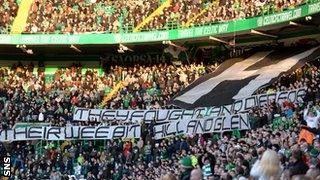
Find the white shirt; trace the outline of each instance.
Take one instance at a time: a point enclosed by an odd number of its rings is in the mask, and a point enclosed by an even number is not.
[[[182,72],[183,73],[179,74],[180,78],[178,79],[182,82],[187,82],[187,75],[186,74]]]
[[[38,117],[38,121],[44,121],[44,116],[42,112],[41,111]]]
[[[32,33],[36,33],[38,30],[37,26],[32,26],[31,31]]]
[[[320,112],[317,110],[316,109],[317,116],[312,117],[307,115],[308,113],[308,109],[305,109],[304,112],[304,119],[307,123],[307,126],[311,128],[318,128],[318,121],[320,117]]]
[[[81,166],[79,165],[78,164],[75,168],[75,174],[77,175],[81,175]]]

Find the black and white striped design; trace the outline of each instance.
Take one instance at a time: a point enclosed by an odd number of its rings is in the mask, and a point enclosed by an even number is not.
[[[254,94],[257,90],[270,84],[277,80],[279,76],[285,73],[289,73],[304,65],[307,62],[319,57],[320,53],[320,47],[309,49],[302,49],[304,48],[272,51],[259,52],[245,59],[240,58],[227,60],[218,67],[217,70],[210,74],[203,76],[190,85],[184,90],[176,95],[172,102],[175,105],[185,109],[193,109],[199,107],[206,107],[226,105],[231,104],[236,100],[248,97]]]

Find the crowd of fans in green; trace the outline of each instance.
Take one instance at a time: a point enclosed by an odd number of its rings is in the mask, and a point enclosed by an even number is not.
[[[320,73],[318,60],[289,75],[283,76],[275,83],[264,91],[284,90],[293,88],[301,83],[308,87],[307,94],[303,102],[294,103],[287,101],[280,104],[270,101],[266,107],[251,110],[250,114],[256,120],[251,124],[253,129],[239,134],[233,133],[194,135],[182,136],[158,140],[153,139],[153,125],[143,125],[142,138],[138,139],[91,141],[42,142],[46,145],[36,149],[33,141],[13,142],[5,146],[0,143],[0,151],[3,155],[7,153],[11,155],[13,160],[13,178],[22,179],[65,179],[71,177],[90,179],[234,179],[246,179],[250,177],[261,179],[278,179],[299,178],[316,179],[319,174],[320,150],[318,110],[320,95],[318,86],[320,82]],[[89,71],[82,75],[80,65],[56,71],[54,75],[54,82],[46,83],[43,68],[38,69],[38,76],[32,74],[33,67],[16,66],[10,70],[1,69],[1,117],[2,124],[1,129],[10,128],[17,122],[29,121],[48,122],[54,125],[64,126],[65,124],[78,125],[72,119],[71,114],[73,106],[92,108],[97,107],[106,91],[110,93],[110,89],[118,80],[125,82],[118,94],[107,103],[106,108],[127,109],[169,108],[166,103],[172,96],[194,80],[206,73],[214,67],[193,64],[180,66],[169,65],[124,67],[116,66],[108,69],[103,76],[99,76],[93,71]],[[302,128],[313,134],[314,138],[309,140],[299,138]]]
[[[61,33],[65,34],[82,33],[110,33],[129,32],[131,31],[166,1],[152,0],[130,0],[126,1],[120,0],[113,1],[107,0],[35,0],[30,8],[26,27],[23,32],[26,33]],[[154,16],[151,21],[142,26],[142,30],[148,30],[172,28],[179,26],[184,27],[192,25],[201,25],[211,23],[247,18],[267,14],[275,13],[301,5],[307,2],[306,0],[261,0],[257,1],[249,0],[222,0],[218,1],[202,0],[172,0],[169,6]],[[0,29],[4,34],[9,32],[14,18],[16,17],[19,3],[14,0],[2,0],[0,3]]]
[[[62,126],[72,121],[72,112],[75,107],[96,108],[125,109],[156,109],[165,108],[173,95],[185,87],[200,76],[213,70],[212,66],[210,70],[203,65],[199,64],[184,65],[180,67],[176,67],[172,65],[164,64],[160,65],[127,67],[115,66],[108,68],[105,74],[101,76],[97,71],[90,70],[83,74],[81,65],[75,65],[68,68],[58,69],[52,76],[52,80],[49,81],[50,78],[46,78],[45,68],[41,67],[34,73],[33,66],[15,66],[11,69],[5,68],[1,68],[0,72],[1,76],[0,89],[0,108],[2,111],[0,115],[2,119],[0,129],[8,128],[12,128],[16,122],[32,122],[37,121]],[[104,99],[120,81],[123,85],[108,102],[102,103]],[[87,125],[85,122],[81,125]]]

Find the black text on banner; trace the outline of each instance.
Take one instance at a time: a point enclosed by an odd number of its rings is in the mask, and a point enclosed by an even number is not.
[[[80,126],[58,127],[31,127],[19,128],[8,130],[0,130],[0,141],[15,141],[36,140],[54,140],[77,139],[106,139],[129,138],[141,138],[141,125],[119,125],[117,126]]]
[[[164,122],[175,121],[185,119],[193,119],[199,117],[199,115],[203,114],[206,108],[199,108],[194,110],[176,109],[172,109],[150,110],[111,110],[107,109],[107,110],[96,109],[76,108],[74,112],[73,119],[76,121],[112,121],[112,120],[132,122],[137,122],[144,121],[145,123],[149,123],[155,121],[158,123]]]
[[[236,130],[246,130],[250,129],[250,125],[249,121],[248,114],[239,114],[235,115],[219,117],[216,117],[201,119],[174,121],[162,124],[156,125],[154,127],[154,133],[155,139],[160,139],[172,136],[175,136],[183,134],[201,134],[219,132],[224,132]]]
[[[262,107],[271,100],[274,100],[278,103],[280,103],[287,99],[293,102],[301,102],[306,93],[305,88],[301,88],[293,90],[278,92],[267,94],[261,94],[238,100],[237,99],[233,104],[217,107],[199,108],[191,110],[181,109],[171,109],[149,110],[114,110],[108,109],[104,110],[100,109],[96,109],[76,108],[73,115],[73,120],[76,121],[110,121],[114,120],[118,121],[137,122],[143,121],[148,124],[153,121],[156,121],[156,123],[162,123],[181,120],[197,119],[207,117],[214,117],[230,115],[247,112],[253,107]]]

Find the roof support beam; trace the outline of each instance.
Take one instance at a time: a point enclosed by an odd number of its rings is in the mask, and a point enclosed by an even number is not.
[[[211,36],[209,36],[209,39],[215,41],[219,42],[232,46],[236,45],[235,44],[234,42],[229,42],[215,37]]]
[[[273,35],[272,35],[265,33],[255,30],[252,29],[250,32],[250,33],[259,35],[264,36],[275,38],[277,38],[277,36]]]
[[[289,25],[291,25],[299,27],[314,28],[320,28],[318,26],[310,24],[307,25],[299,23],[292,21],[291,22],[290,20]]]
[[[71,45],[70,48],[77,52],[81,53],[82,51],[74,45]]]
[[[304,27],[304,25],[302,25],[302,24],[291,21],[290,20],[289,25],[290,25],[302,27]]]
[[[170,41],[163,41],[162,44],[166,45],[170,45],[175,47],[183,51],[187,50],[186,49],[186,48],[177,44],[172,42],[173,41],[168,40]]]

